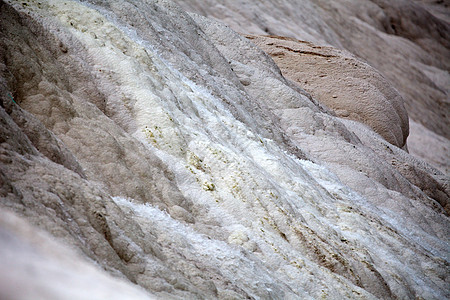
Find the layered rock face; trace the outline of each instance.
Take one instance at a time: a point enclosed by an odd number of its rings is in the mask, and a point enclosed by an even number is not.
[[[389,74],[372,62],[382,73],[348,52],[315,45],[324,42],[343,47],[353,42],[315,25],[331,22],[330,15],[314,13],[321,1],[308,2],[299,10],[295,1],[271,3],[259,0],[251,9],[272,9],[272,22],[285,22],[279,10],[306,16],[300,33],[316,44],[280,37],[242,36],[220,22],[183,10],[197,10],[205,15],[217,13],[226,21],[251,25],[242,33],[256,33],[259,23],[234,8],[237,2],[214,2],[180,1],[181,7],[170,1],[48,1],[0,1],[0,116],[0,256],[0,299],[216,299],[318,299],[370,299],[411,298],[438,299],[449,298],[449,179],[446,174],[407,152],[408,112],[436,135],[429,139],[445,144],[445,119],[432,101],[430,113],[422,118],[411,109],[419,99],[407,94],[421,91],[423,97],[445,94],[436,81],[420,81],[422,85],[403,89],[385,79]],[[418,41],[409,60],[401,55],[399,61],[415,62],[429,46],[437,53],[426,57],[429,74],[436,74],[438,60],[446,69],[445,44],[423,24],[415,36],[406,24],[421,14],[401,14],[396,33]],[[376,27],[380,11],[398,16],[399,6],[380,1],[372,3],[363,19]],[[299,22],[274,33],[288,36],[300,26]],[[317,28],[327,33],[318,39]],[[336,17],[337,23],[351,22]],[[445,27],[438,35],[446,37]],[[350,4],[345,12],[354,13]]]

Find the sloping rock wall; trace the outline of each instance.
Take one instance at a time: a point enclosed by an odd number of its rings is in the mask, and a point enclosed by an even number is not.
[[[437,2],[418,0],[414,1],[400,0],[393,1],[379,0],[349,1],[345,0],[333,1],[319,0],[297,1],[293,0],[277,1],[263,0],[253,4],[245,1],[223,0],[218,1],[206,0],[185,0],[176,2],[188,11],[219,20],[227,24],[234,30],[242,34],[273,35],[292,38],[299,40],[312,42],[318,46],[330,46],[349,51],[374,67],[390,81],[404,99],[405,106],[411,120],[422,125],[437,136],[432,141],[437,157],[444,156],[445,160],[427,159],[431,155],[419,156],[448,174],[450,158],[447,151],[439,150],[442,148],[449,149],[450,106],[449,95],[450,71],[449,67],[450,47],[449,43],[450,29],[449,20],[450,12],[449,3],[442,1]],[[426,152],[426,146],[419,141],[431,137],[413,125],[409,137],[413,146],[412,153],[419,155]]]
[[[402,150],[406,130],[400,108],[395,141],[358,121],[342,118],[294,82],[286,79],[273,59],[250,41],[221,23],[184,11],[171,1],[48,1],[0,1],[1,96],[0,119],[0,191],[2,254],[20,253],[16,263],[1,260],[0,277],[5,278],[11,270],[20,275],[27,264],[41,270],[26,277],[10,277],[24,290],[5,290],[3,297],[13,299],[42,291],[53,297],[72,299],[74,294],[54,289],[59,283],[54,273],[77,278],[82,271],[88,273],[75,287],[89,289],[88,279],[96,280],[98,294],[89,294],[100,299],[117,283],[116,295],[180,299],[243,298],[257,299],[316,298],[448,298],[448,218],[449,180],[444,174]],[[40,248],[49,238],[72,249],[57,248],[54,260],[47,257],[55,252]],[[389,91],[393,88],[380,77],[373,83]],[[35,241],[20,228],[35,232],[28,226],[39,227]],[[52,269],[47,281],[40,278],[46,266]],[[398,98],[385,99],[396,107]],[[40,237],[42,229],[52,236]],[[83,266],[76,270],[72,264],[78,262]],[[105,271],[121,279],[110,279]],[[37,252],[34,260],[25,256]]]

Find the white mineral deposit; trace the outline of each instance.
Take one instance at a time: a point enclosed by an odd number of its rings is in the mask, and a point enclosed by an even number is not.
[[[449,156],[450,12],[447,1],[367,0],[244,1],[224,0],[110,0],[0,0],[0,299],[450,299]]]

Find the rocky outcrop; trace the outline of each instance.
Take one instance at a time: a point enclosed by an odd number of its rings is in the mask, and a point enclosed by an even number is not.
[[[401,149],[407,133],[400,102],[389,83],[379,76],[369,82],[388,94],[385,99],[397,109],[398,120],[392,120],[392,131],[377,130],[378,118],[348,119],[320,102],[321,94],[308,93],[296,82],[286,79],[273,59],[247,39],[221,23],[184,11],[170,1],[48,1],[0,1],[1,93],[0,122],[1,239],[0,278],[6,278],[12,269],[11,281],[27,288],[21,291],[1,288],[3,298],[12,299],[41,291],[59,300],[73,297],[66,282],[85,274],[72,288],[91,290],[89,283],[95,280],[95,291],[88,296],[102,298],[115,284],[114,297],[194,299],[201,298],[307,298],[448,298],[448,177]],[[28,266],[40,271],[22,276]],[[353,57],[350,58],[368,70],[375,71]],[[17,260],[10,261],[11,253],[19,253]],[[59,281],[55,274],[66,274]]]
[[[408,116],[403,104],[403,99],[377,71],[348,53],[329,47],[322,47],[306,42],[281,37],[247,36],[253,42],[272,57],[281,70],[284,77],[293,81],[303,88],[321,103],[332,109],[337,116],[358,121],[367,125],[384,138],[388,142],[400,148],[405,146],[409,131]]]

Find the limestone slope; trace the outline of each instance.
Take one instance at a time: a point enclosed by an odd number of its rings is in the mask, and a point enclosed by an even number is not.
[[[351,1],[345,0],[332,1],[322,0],[297,1],[293,0],[274,1],[266,0],[254,2],[227,0],[214,1],[210,0],[184,0],[176,2],[186,10],[219,20],[227,24],[233,29],[243,34],[274,35],[312,42],[320,46],[333,46],[339,49],[346,50],[361,58],[375,68],[389,80],[405,100],[405,105],[410,118],[438,136],[432,140],[438,153],[435,157],[443,157],[439,148],[449,148],[450,106],[449,95],[450,69],[450,26],[448,22],[450,13],[449,3],[443,2],[398,0],[394,1],[380,0]],[[426,152],[426,146],[419,142],[427,138],[417,125],[409,135],[413,147],[419,147],[411,151],[417,155]],[[435,164],[436,160],[425,154],[425,159],[447,173],[450,162],[447,155],[445,160]]]
[[[108,291],[113,281],[103,271],[121,278],[116,293],[167,299],[284,299],[351,298],[358,299],[421,298],[438,299],[448,297],[448,205],[449,193],[448,177],[400,149],[404,136],[399,137],[397,147],[362,123],[340,118],[299,86],[283,77],[274,61],[251,42],[224,25],[198,15],[187,13],[171,1],[4,1],[0,2],[1,96],[0,150],[1,210],[8,220],[19,220],[16,232],[11,221],[1,222],[3,232],[13,237],[0,244],[1,253],[11,253],[24,245],[32,245],[31,249],[23,250],[16,265],[1,259],[0,276],[6,277],[12,267],[19,275],[24,265],[39,266],[40,260],[31,260],[24,255],[36,252],[34,240],[20,232],[25,220],[77,252],[57,249],[59,260],[48,262],[56,271],[48,276],[58,286],[54,273],[65,273],[77,279],[80,270],[69,270],[68,259],[96,265],[97,291]],[[53,295],[53,286],[42,284],[41,272],[27,277],[14,276],[14,281],[32,292],[43,291]],[[73,294],[57,291],[58,298],[73,299]],[[24,294],[8,290],[7,298],[14,299]],[[376,83],[388,90],[392,88],[382,79]],[[148,295],[133,286],[138,285],[148,291]],[[79,286],[88,288],[83,280]]]

